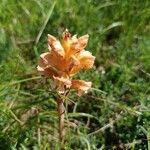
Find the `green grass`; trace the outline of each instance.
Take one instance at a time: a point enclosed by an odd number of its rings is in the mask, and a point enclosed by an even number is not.
[[[47,51],[47,33],[60,37],[66,27],[74,34],[82,35],[89,34],[90,38],[87,48],[96,56],[95,68],[86,72],[82,72],[76,77],[93,82],[93,89],[86,95],[80,98],[72,91],[66,102],[66,108],[69,112],[66,115],[66,150],[122,150],[126,149],[137,150],[150,150],[150,23],[150,0],[81,0],[67,0],[63,1],[45,0],[1,0],[0,11],[0,108],[0,150],[58,150],[58,137],[57,126],[58,122],[56,102],[51,92],[49,92],[50,81],[46,81],[40,77],[36,70],[38,60],[41,53]]]

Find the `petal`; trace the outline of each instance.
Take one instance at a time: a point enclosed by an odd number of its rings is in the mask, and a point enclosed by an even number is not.
[[[58,74],[56,70],[54,68],[50,67],[48,69],[47,67],[44,71],[44,75],[49,78],[49,77],[52,78],[53,76],[57,76]]]
[[[64,84],[67,88],[71,87],[71,82],[68,78],[60,77],[53,76],[54,80],[60,82],[58,83]]]
[[[73,76],[77,73],[82,69],[81,65],[77,65],[79,66],[73,66],[70,71],[69,74],[71,76]]]
[[[71,48],[72,54],[73,54],[77,53],[85,48],[88,42],[89,35],[85,35],[77,39],[76,36],[73,36],[72,39]]]
[[[77,66],[78,65],[81,63],[79,61],[76,56],[75,58],[75,55],[72,55],[70,61],[71,59],[72,64]]]
[[[60,93],[64,93],[66,90],[67,89],[71,87],[71,82],[68,78],[60,77],[53,76],[55,86],[54,84],[54,87],[58,89],[56,90]]]
[[[83,80],[72,80],[72,84],[71,88],[72,88],[78,91],[78,95],[80,96],[84,94],[84,93],[88,93],[86,92],[91,88],[92,84],[91,82],[86,82]]]
[[[81,50],[83,50],[87,45],[89,37],[88,33],[87,35],[85,35],[79,38],[78,40],[80,47]]]
[[[70,48],[71,44],[71,40],[69,38],[67,39],[62,39],[61,43],[63,48],[64,48],[65,54],[65,59],[68,59],[71,54],[70,51],[71,46]]]
[[[49,52],[47,52],[40,55],[40,56],[43,61],[42,63],[47,64],[45,65],[49,65],[53,67],[57,70],[60,70],[61,71],[65,69],[65,64],[66,64],[64,59],[59,55],[55,54],[57,53]]]
[[[71,39],[72,39],[73,42],[78,42],[77,35],[76,33],[75,35],[73,35]]]
[[[82,64],[82,68],[87,69],[88,69],[92,68],[94,64],[95,59],[94,55],[93,57],[92,54],[88,51],[82,50],[84,51],[81,51],[77,56],[78,61],[79,59],[81,66]]]
[[[39,72],[43,72],[44,70],[44,68],[38,65],[37,68],[37,69]]]
[[[47,64],[45,62],[41,57],[40,60],[39,59],[37,70],[40,71],[44,70],[46,68]]]
[[[92,55],[89,51],[82,50],[84,51],[82,51],[76,55],[76,58],[79,62],[79,64],[75,66],[74,65],[70,71],[70,75],[72,76],[78,72],[82,69],[88,69],[92,68],[95,60],[95,57],[93,56]]]
[[[53,36],[49,34],[48,35],[48,40],[49,50],[52,51],[53,51],[59,55],[63,57],[64,57],[65,53],[64,54],[64,50],[60,42]]]
[[[74,66],[78,66],[80,63],[78,59],[73,55],[72,55],[68,62],[68,65],[66,70],[67,70],[70,75],[70,72]]]
[[[43,75],[48,78],[52,78],[53,76],[57,76],[58,75],[57,71],[53,68],[52,67],[42,68],[42,67],[38,65],[37,68],[38,71]]]
[[[50,53],[48,52],[49,53],[45,53],[41,54],[38,66],[37,65],[37,70],[47,77],[51,77],[50,78],[54,76],[52,75],[58,75],[60,73],[56,68],[51,65],[52,63],[50,61]]]
[[[48,52],[44,53],[43,52],[40,56],[41,60],[42,59],[40,63],[43,65],[45,64],[46,65],[51,64],[50,58],[51,54]]]

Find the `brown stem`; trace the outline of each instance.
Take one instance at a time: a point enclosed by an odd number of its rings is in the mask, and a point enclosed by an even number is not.
[[[57,99],[58,108],[59,122],[59,132],[60,146],[61,148],[59,149],[64,150],[64,141],[65,131],[64,124],[64,120],[65,114],[64,116],[65,112],[65,109],[63,100],[60,98]]]

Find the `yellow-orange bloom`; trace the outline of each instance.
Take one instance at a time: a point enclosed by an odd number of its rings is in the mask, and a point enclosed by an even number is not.
[[[82,80],[71,80],[72,76],[73,76],[81,70],[84,69],[88,69],[92,68],[95,60],[95,57],[88,51],[84,50],[88,42],[88,40],[89,36],[87,35],[77,38],[77,36],[76,35],[72,36],[67,30],[62,34],[62,38],[61,42],[51,35],[48,35],[48,47],[49,51],[40,55],[40,59],[39,64],[37,67],[38,71],[40,72],[48,78],[51,78],[54,82],[54,83],[53,87],[59,91],[61,93],[63,93],[68,89],[72,88],[77,90],[79,95],[86,93],[87,91],[91,86],[91,82],[86,82]]]

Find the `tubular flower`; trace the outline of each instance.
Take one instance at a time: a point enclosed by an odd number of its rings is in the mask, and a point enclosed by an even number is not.
[[[88,69],[92,68],[95,60],[95,57],[88,51],[84,50],[88,42],[89,35],[80,36],[78,39],[76,35],[72,36],[71,36],[67,29],[62,35],[62,39],[61,41],[57,40],[54,36],[50,35],[48,35],[48,49],[49,51],[40,55],[40,58],[39,63],[37,67],[37,70],[47,77],[52,79],[54,83],[53,88],[57,89],[59,93],[64,93],[66,90],[71,88],[77,90],[79,95],[86,93],[91,86],[91,82],[86,82],[82,80],[71,80],[72,76],[73,76],[83,69]]]

